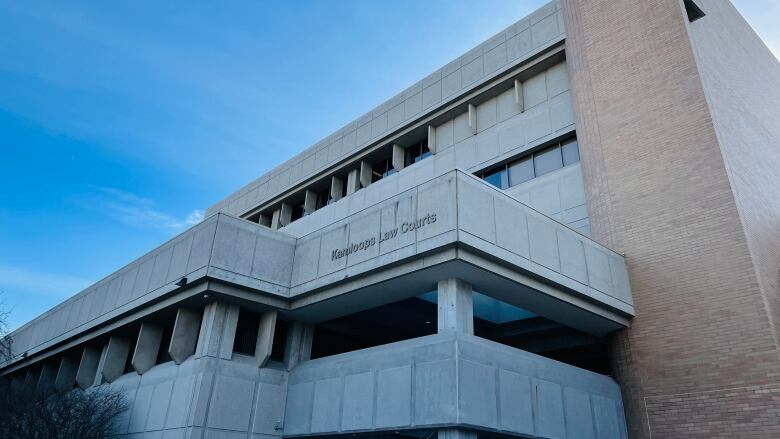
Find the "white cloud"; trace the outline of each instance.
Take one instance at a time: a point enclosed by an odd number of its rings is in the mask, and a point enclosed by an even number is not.
[[[92,281],[74,276],[64,274],[44,272],[18,267],[6,265],[0,265],[0,291],[13,291],[62,298],[68,297],[76,291],[80,291],[90,285]]]
[[[96,193],[88,197],[87,204],[95,207],[121,222],[130,225],[168,230],[174,232],[179,232],[202,221],[204,215],[202,210],[195,209],[182,218],[166,213],[156,209],[154,201],[119,189],[107,187],[96,187]]]

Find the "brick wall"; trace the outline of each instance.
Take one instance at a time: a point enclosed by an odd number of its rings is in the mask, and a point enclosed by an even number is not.
[[[780,363],[775,333],[743,224],[707,100],[688,31],[688,25],[679,0],[588,0],[563,0],[563,8],[567,34],[567,51],[593,238],[627,255],[637,314],[630,329],[612,337],[612,355],[617,377],[623,389],[631,438],[780,437],[780,420],[777,416]]]

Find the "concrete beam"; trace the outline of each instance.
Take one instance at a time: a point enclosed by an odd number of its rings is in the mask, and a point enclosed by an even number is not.
[[[163,335],[163,327],[151,323],[145,322],[140,326],[138,337],[135,348],[132,355],[131,364],[138,374],[143,374],[156,364]]]
[[[365,161],[360,161],[360,183],[363,188],[368,187],[372,182],[372,175],[373,167],[369,163]]]
[[[340,178],[332,175],[331,181],[330,196],[332,200],[337,201],[341,199],[344,192],[344,181]]]
[[[317,193],[312,190],[307,189],[305,193],[304,208],[304,215],[308,215],[313,213],[316,211],[317,199],[318,198]]]
[[[278,312],[275,310],[263,313],[260,317],[255,352],[255,356],[259,367],[264,367],[267,362],[270,358],[273,348],[273,342]]]
[[[176,364],[180,364],[190,356],[194,354],[200,330],[202,314],[199,311],[185,308],[179,308],[177,313],[170,344],[168,348],[168,353]]]
[[[468,104],[468,125],[473,135],[477,135],[477,111],[475,105],[471,104]]]
[[[42,366],[41,371],[36,386],[36,390],[44,392],[54,389],[58,366],[50,362],[45,362]]]
[[[76,377],[78,368],[78,362],[74,358],[67,356],[63,356],[60,361],[55,380],[55,390],[63,392],[72,389],[76,381]]]
[[[284,362],[287,370],[290,370],[298,364],[311,358],[311,352],[313,337],[313,324],[296,321],[289,326],[285,348],[285,355]]]
[[[360,189],[360,184],[359,171],[358,169],[354,169],[349,172],[347,179],[347,196],[348,196],[356,192]]]
[[[474,334],[473,323],[473,298],[472,287],[470,283],[454,278],[438,281],[438,333],[453,331],[470,334]]]
[[[103,348],[99,348],[92,346],[85,346],[83,350],[82,354],[76,374],[76,383],[82,390],[92,386],[95,382]]]
[[[111,383],[124,374],[125,367],[130,351],[130,340],[124,337],[114,335],[110,337],[106,350],[103,366],[101,370],[101,375],[106,382]]]
[[[524,112],[524,103],[523,86],[523,82],[518,79],[514,79],[514,88],[515,102],[519,109],[521,113]]]
[[[400,172],[405,166],[405,148],[397,144],[393,144],[392,151],[392,165],[395,170]]]
[[[432,154],[436,154],[437,150],[436,135],[436,130],[434,126],[430,125],[429,124],[427,128],[428,132],[428,147],[430,151]]]

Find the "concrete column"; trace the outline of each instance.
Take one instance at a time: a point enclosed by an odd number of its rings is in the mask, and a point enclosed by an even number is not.
[[[39,378],[39,371],[32,367],[27,367],[24,380],[24,386],[29,389],[34,387],[37,383]]]
[[[103,345],[101,350],[97,369],[95,374],[95,378],[93,383],[94,387],[104,383],[105,381],[102,374],[105,363],[108,345],[108,343]]]
[[[428,125],[428,147],[430,151],[432,154],[436,154],[437,150],[436,135],[436,130],[434,126],[430,125]]]
[[[304,209],[304,215],[308,215],[313,213],[316,211],[317,197],[318,199],[317,193],[311,190],[306,190],[305,194]]]
[[[258,224],[266,227],[270,227],[271,225],[271,217],[267,215],[263,214],[260,214],[258,218]]]
[[[180,364],[190,356],[194,354],[200,330],[202,316],[200,311],[184,308],[179,308],[177,313],[170,344],[167,351],[176,364]]]
[[[347,179],[347,196],[348,196],[356,192],[360,189],[359,169],[354,169],[349,172]]]
[[[200,331],[196,351],[196,357],[202,357],[207,356],[226,359],[232,359],[232,352],[240,309],[238,305],[230,304],[223,302],[212,302],[206,306],[200,327]]]
[[[400,172],[405,166],[405,148],[397,144],[393,144],[392,151],[392,165],[395,170]]]
[[[360,175],[359,173],[361,187],[366,188],[372,183],[372,173],[373,167],[369,163],[365,161],[361,161],[360,164]]]
[[[55,389],[58,391],[67,391],[73,388],[76,381],[78,366],[76,359],[68,356],[63,356],[60,361],[55,380]]]
[[[256,344],[255,355],[259,368],[265,366],[270,357],[272,352],[274,335],[278,313],[276,310],[263,313],[260,317]]]
[[[271,223],[270,227],[276,230],[280,228],[280,219],[281,209],[277,209],[273,211],[271,219]]]
[[[473,135],[477,135],[477,113],[475,105],[472,104],[468,104],[468,125]]]
[[[476,439],[477,435],[476,431],[469,430],[457,428],[444,428],[438,430],[438,439]]]
[[[279,222],[279,226],[284,227],[292,222],[292,217],[293,207],[289,204],[283,202],[280,207]]]
[[[472,287],[470,283],[454,278],[438,281],[438,333],[452,331],[473,334],[473,298]]]
[[[102,348],[98,348],[93,346],[85,346],[76,373],[76,383],[80,388],[85,389],[93,385],[95,381],[102,352]]]
[[[138,337],[135,348],[132,354],[131,365],[139,374],[143,374],[156,364],[163,335],[163,328],[157,325],[145,322],[140,326]]]
[[[335,201],[341,200],[344,189],[344,182],[340,177],[333,176],[331,179],[330,197]]]
[[[38,381],[36,385],[36,390],[45,392],[50,390],[54,388],[57,372],[58,366],[50,362],[45,362],[42,366],[41,372]]]
[[[519,79],[515,79],[514,82],[515,101],[517,106],[518,106],[521,113],[524,112],[524,102],[523,87],[523,83]]]
[[[104,362],[101,372],[102,376],[105,381],[110,383],[123,375],[130,350],[130,340],[125,337],[114,335],[110,337],[106,350]]]
[[[298,364],[311,358],[311,353],[313,337],[313,324],[296,321],[289,326],[285,348],[285,355],[284,362],[287,370],[290,370]]]

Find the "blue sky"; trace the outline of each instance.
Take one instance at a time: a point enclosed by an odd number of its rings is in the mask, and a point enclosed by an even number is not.
[[[0,0],[0,197],[0,291],[12,312],[10,324],[13,329],[148,251],[199,220],[206,207],[325,136],[543,4],[544,0],[450,0],[222,2],[23,2]],[[736,5],[777,55],[780,51],[780,2],[772,0],[738,0]]]

